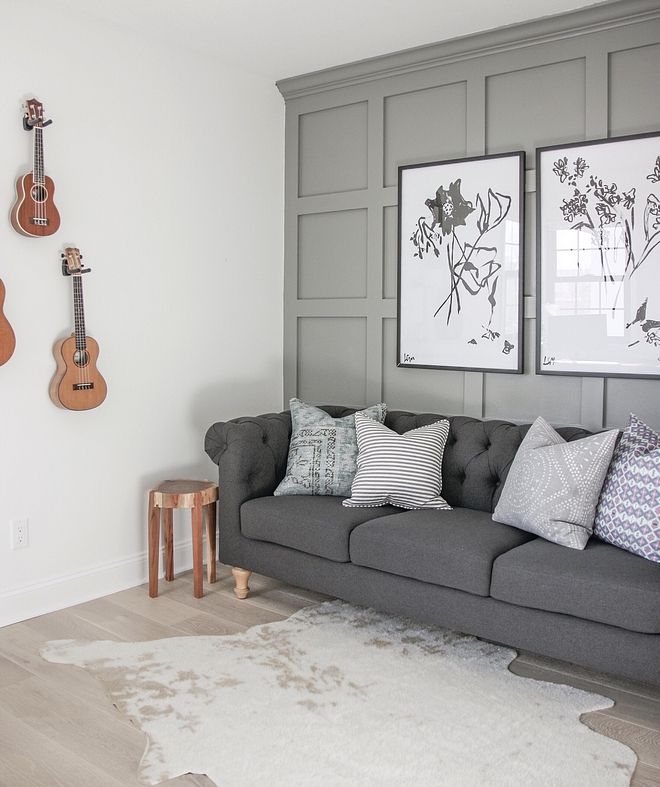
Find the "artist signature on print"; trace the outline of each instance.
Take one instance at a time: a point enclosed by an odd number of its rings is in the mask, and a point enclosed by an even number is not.
[[[543,367],[552,366],[555,364],[556,360],[555,356],[550,356],[544,355],[542,362]]]
[[[411,363],[415,361],[416,360],[415,356],[407,353],[404,353],[403,358],[403,363]]]

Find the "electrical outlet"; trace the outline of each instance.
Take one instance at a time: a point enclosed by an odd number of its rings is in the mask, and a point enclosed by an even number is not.
[[[14,550],[29,547],[29,521],[27,518],[10,520],[10,531],[11,549]]]

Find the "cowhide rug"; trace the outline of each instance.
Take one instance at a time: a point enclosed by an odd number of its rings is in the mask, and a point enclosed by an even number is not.
[[[82,666],[103,682],[113,703],[145,732],[149,740],[140,767],[140,779],[150,785],[189,772],[206,774],[220,786],[334,787],[341,785],[472,787],[495,785],[511,787],[616,787],[628,785],[637,759],[627,746],[593,732],[579,722],[580,713],[612,706],[612,700],[572,688],[518,677],[506,670],[516,652],[466,636],[335,601],[301,611],[285,621],[255,627],[239,635],[183,637],[133,643],[53,641],[41,653],[48,661]]]

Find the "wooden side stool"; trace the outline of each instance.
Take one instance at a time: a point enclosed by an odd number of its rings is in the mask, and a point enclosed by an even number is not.
[[[192,526],[194,596],[200,599],[203,595],[202,537],[202,526],[203,510],[206,514],[207,552],[207,577],[209,583],[214,583],[216,579],[216,502],[218,498],[218,485],[207,481],[185,480],[168,480],[163,482],[149,492],[148,532],[149,566],[149,596],[153,598],[158,595],[158,572],[160,541],[160,522],[162,509],[165,541],[165,578],[168,582],[174,579],[173,541],[173,509],[191,508]]]

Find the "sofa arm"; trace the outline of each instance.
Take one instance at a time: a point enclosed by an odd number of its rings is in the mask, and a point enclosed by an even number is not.
[[[214,463],[218,464],[219,481],[218,519],[219,523],[219,558],[221,562],[242,566],[240,519],[240,507],[246,500],[271,494],[285,475],[291,429],[291,420],[289,411],[250,417],[243,417],[213,424],[207,431],[205,439],[205,450]]]

